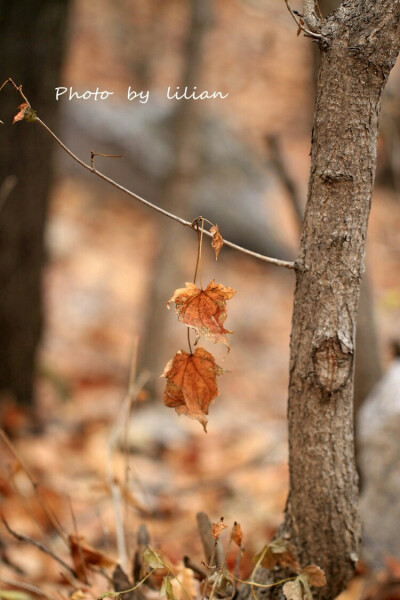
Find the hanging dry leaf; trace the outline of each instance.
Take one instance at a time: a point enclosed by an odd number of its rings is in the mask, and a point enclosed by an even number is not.
[[[88,566],[110,567],[114,566],[117,562],[116,560],[93,548],[84,542],[84,537],[70,534],[69,539],[70,552],[74,567],[79,579],[84,581],[86,578],[86,570]]]
[[[300,566],[297,560],[294,547],[288,541],[281,538],[278,538],[266,546],[256,558],[260,558],[262,554],[263,556],[260,564],[265,568],[271,570],[278,565],[283,568],[290,567],[296,571],[300,571]]]
[[[217,261],[219,253],[222,248],[224,242],[219,230],[217,223],[216,225],[211,227],[210,229],[210,233],[213,234],[212,242],[211,243],[212,247],[215,251],[216,259]]]
[[[238,546],[241,547],[242,545],[242,541],[243,535],[241,527],[239,523],[235,522],[232,529],[231,534],[231,538],[234,543]]]
[[[183,414],[191,418],[196,419],[203,425],[204,431],[206,431],[208,408],[218,393],[216,377],[226,371],[217,365],[213,356],[203,348],[199,346],[192,355],[182,350],[177,353],[174,358],[169,361],[164,370],[162,376],[167,378],[166,388],[163,399],[165,405],[174,408],[179,415]]]
[[[223,325],[227,317],[226,306],[226,301],[232,298],[236,292],[236,290],[217,283],[213,279],[204,291],[192,283],[186,283],[186,288],[181,288],[176,290],[171,298],[167,303],[167,308],[172,301],[175,302],[178,319],[188,326],[193,328],[197,333],[206,337],[210,341],[215,342],[223,342],[229,349],[229,344],[226,337],[226,333],[233,333],[224,328]]]
[[[316,587],[322,587],[326,585],[326,578],[324,572],[321,568],[316,565],[309,565],[303,569],[300,575],[307,578],[309,585]]]
[[[216,523],[212,523],[211,535],[217,540],[222,533],[227,527],[224,523],[222,518]]]
[[[36,118],[36,112],[32,109],[30,105],[26,103],[22,103],[19,107],[19,111],[15,116],[13,120],[13,124],[19,121],[24,120],[31,122],[35,120]]]

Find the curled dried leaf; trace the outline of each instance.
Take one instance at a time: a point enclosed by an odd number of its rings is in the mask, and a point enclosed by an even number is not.
[[[31,107],[28,103],[23,103],[18,107],[19,111],[15,116],[13,120],[13,124],[19,121],[24,120],[29,121],[27,122],[32,122],[36,120],[36,113]]]
[[[242,544],[243,535],[242,530],[240,524],[237,522],[235,522],[231,531],[231,538],[234,543],[241,548]]]
[[[316,565],[310,565],[305,567],[301,573],[301,576],[307,578],[309,585],[316,587],[322,587],[326,585],[326,578],[324,572],[321,568]]]
[[[176,290],[171,298],[167,303],[168,309],[170,303],[174,301],[179,320],[195,330],[198,334],[206,337],[210,341],[215,342],[223,342],[229,349],[229,344],[226,337],[226,333],[233,333],[225,329],[223,325],[227,317],[226,305],[226,301],[232,298],[236,292],[233,288],[227,287],[212,280],[205,290],[198,288],[194,283],[186,283],[186,288],[181,288]]]
[[[71,535],[68,537],[71,557],[74,565],[74,568],[78,576],[82,580],[86,579],[85,569],[90,565],[102,567],[111,567],[115,565],[117,561],[114,559],[97,550],[85,543],[83,536]]]
[[[203,348],[199,346],[192,355],[181,350],[167,364],[162,375],[167,378],[166,388],[164,394],[163,401],[166,406],[174,408],[179,415],[183,414],[193,419],[198,419],[206,432],[208,410],[210,405],[218,394],[218,389],[216,377],[226,371],[217,365],[213,356]]]
[[[279,538],[269,543],[258,555],[259,559],[262,555],[261,565],[265,568],[271,570],[277,565],[283,568],[289,567],[296,571],[300,571],[300,566],[297,559],[294,547],[288,541],[281,538]]]
[[[222,532],[228,527],[224,524],[222,516],[221,519],[216,523],[212,523],[211,535],[217,540],[222,533]]]
[[[216,259],[217,261],[219,253],[223,246],[223,239],[219,231],[218,225],[216,224],[216,225],[211,227],[210,229],[210,233],[213,234],[212,242],[211,243],[212,247],[215,251]]]

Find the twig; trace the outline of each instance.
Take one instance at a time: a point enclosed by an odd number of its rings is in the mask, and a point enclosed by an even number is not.
[[[295,13],[291,7],[290,6],[288,0],[284,0],[288,10],[292,16],[298,27],[308,36],[316,39],[320,40],[324,39],[322,35],[312,31],[303,25],[300,19],[298,19]]]
[[[33,477],[23,460],[19,455],[15,447],[7,435],[4,430],[0,429],[0,436],[29,479],[38,497],[40,504],[54,527],[66,544],[69,547],[66,535],[58,519],[42,494],[40,490],[38,482]]]
[[[121,185],[83,161],[70,150],[55,134],[37,115],[34,120],[45,129],[62,149],[73,159],[80,165],[87,170],[119,190],[155,211],[177,222],[186,227],[193,229],[192,223],[178,216],[173,214],[150,202],[139,195]],[[293,270],[297,267],[294,262],[285,261],[266,256],[249,250],[224,239],[224,244],[247,255],[276,266]],[[10,78],[0,87],[0,91],[8,81],[24,99],[30,105],[28,101],[22,92],[22,87],[15,84],[13,80]],[[213,234],[205,229],[204,234],[211,238]],[[314,37],[323,37],[311,32],[307,32]],[[296,19],[293,13],[290,9],[294,18]]]
[[[205,579],[207,575],[207,571],[200,565],[199,565],[193,561],[192,560],[189,556],[185,555],[183,558],[184,567],[190,569],[195,573],[202,579]]]
[[[18,533],[11,529],[11,528],[3,516],[2,520],[7,530],[13,537],[19,541],[27,543],[37,548],[44,553],[50,556],[55,560],[68,571],[76,578],[78,578],[76,573],[74,569],[67,564],[64,560],[56,555],[52,550],[48,548],[40,542],[29,537],[23,534]]]
[[[122,155],[114,155],[101,153],[97,153],[92,150],[91,151],[90,157],[91,159],[90,163],[91,165],[92,171],[95,171],[95,167],[94,160],[95,156],[98,156],[110,158],[122,158]]]
[[[23,590],[28,591],[36,595],[41,596],[49,600],[56,600],[54,597],[41,590],[41,589],[31,584],[23,582],[11,580],[0,575],[0,581],[5,584],[14,588],[18,588]]]

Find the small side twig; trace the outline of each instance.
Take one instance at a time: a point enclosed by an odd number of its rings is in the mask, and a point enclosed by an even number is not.
[[[188,221],[161,208],[121,185],[94,168],[93,164],[87,164],[72,152],[56,135],[36,114],[34,120],[47,131],[60,147],[75,161],[84,168],[90,172],[119,190],[155,211],[177,222],[186,227],[194,229],[192,222]],[[266,256],[252,251],[224,239],[224,244],[249,256],[253,257],[270,264],[292,270],[296,270],[296,264],[293,262],[285,261]],[[22,86],[17,86],[10,77],[0,88],[0,92],[6,83],[10,83],[23,98],[30,107],[29,102],[22,92]],[[214,235],[205,229],[203,234],[211,237]],[[309,32],[313,37],[323,37],[318,35]],[[296,19],[291,9],[292,16]]]
[[[183,558],[183,562],[185,567],[190,569],[201,578],[201,580],[205,579],[207,575],[207,571],[200,565],[196,563],[188,556],[184,556]]]
[[[7,530],[13,537],[19,541],[27,543],[37,548],[42,552],[50,556],[55,560],[65,569],[69,572],[77,579],[77,575],[74,569],[66,563],[63,559],[58,556],[50,549],[40,542],[29,537],[29,536],[15,532],[8,524],[4,517],[2,517],[2,521]]]
[[[298,27],[305,33],[307,37],[310,37],[318,40],[322,40],[323,38],[322,34],[312,31],[306,27],[305,26],[298,17],[295,12],[291,7],[288,1],[289,0],[284,0],[288,10]]]
[[[91,158],[90,162],[92,171],[94,172],[96,171],[94,162],[94,158],[97,156],[105,157],[110,158],[122,158],[122,155],[114,155],[101,153],[97,153],[92,150],[91,149],[90,160]]]
[[[38,482],[33,477],[22,458],[19,454],[4,430],[0,430],[0,436],[7,447],[29,479],[43,509],[55,529],[66,544],[68,546],[67,536],[62,527],[60,522],[42,494]]]

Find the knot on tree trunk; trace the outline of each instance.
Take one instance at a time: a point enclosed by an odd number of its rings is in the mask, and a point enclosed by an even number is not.
[[[313,353],[313,358],[314,372],[317,383],[325,395],[330,395],[344,387],[348,380],[352,372],[354,350],[337,336],[333,336],[323,340],[315,349]]]

